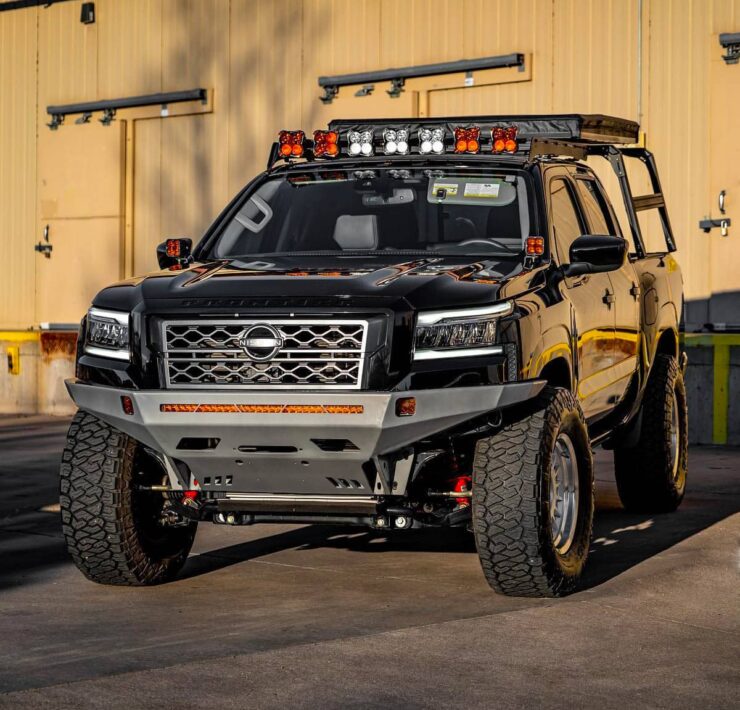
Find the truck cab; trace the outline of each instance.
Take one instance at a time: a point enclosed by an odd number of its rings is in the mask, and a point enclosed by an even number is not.
[[[279,522],[361,525],[392,534],[423,527],[466,528],[474,534],[483,572],[494,591],[523,596],[562,595],[575,589],[587,557],[593,516],[593,446],[614,447],[618,488],[624,506],[636,510],[672,510],[682,499],[686,479],[687,413],[679,339],[681,279],[668,215],[653,156],[637,143],[638,124],[607,116],[563,115],[334,122],[308,139],[303,131],[281,131],[265,170],[237,195],[194,248],[191,239],[169,238],[158,249],[161,271],[112,285],[98,294],[80,329],[76,378],[67,385],[80,410],[71,427],[61,469],[61,502],[67,546],[80,569],[95,582],[148,585],[172,578],[184,563],[199,522],[234,525]],[[665,251],[647,254],[636,213],[656,209],[665,239]],[[625,157],[639,160],[648,172],[653,193],[634,197],[624,167]],[[609,196],[588,160],[608,160],[618,181],[619,194]],[[629,231],[625,234],[612,204],[621,199]]]

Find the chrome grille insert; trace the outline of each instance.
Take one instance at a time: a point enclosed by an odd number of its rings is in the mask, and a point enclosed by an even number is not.
[[[330,320],[269,319],[225,320],[163,321],[162,326],[163,356],[165,386],[169,388],[230,388],[259,387],[357,389],[361,387],[368,326],[365,320]]]

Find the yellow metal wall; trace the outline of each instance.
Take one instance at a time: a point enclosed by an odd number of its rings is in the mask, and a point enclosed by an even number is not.
[[[740,0],[530,0],[139,0],[96,0],[97,22],[86,27],[79,22],[80,2],[73,0],[43,7],[0,13],[0,240],[5,268],[0,284],[0,329],[35,326],[36,256],[32,246],[40,238],[37,174],[37,132],[46,131],[46,105],[204,86],[214,90],[213,113],[136,122],[133,197],[126,219],[134,224],[133,269],[136,273],[155,267],[153,247],[166,235],[199,235],[233,193],[263,167],[269,146],[279,128],[298,126],[311,129],[320,110],[317,76],[515,52],[532,53],[532,81],[436,92],[430,96],[430,113],[600,112],[640,119],[657,156],[678,241],[688,297],[704,297],[713,289],[707,252],[716,236],[702,235],[696,224],[713,206],[705,138],[710,127],[708,78],[710,57],[721,52],[715,34],[740,30]],[[641,11],[642,47],[637,44]]]

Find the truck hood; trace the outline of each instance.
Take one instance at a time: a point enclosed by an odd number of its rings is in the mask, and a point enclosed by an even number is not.
[[[510,258],[482,258],[444,256],[410,257],[396,254],[385,256],[283,257],[260,260],[233,259],[194,264],[185,270],[157,272],[118,283],[101,291],[93,301],[97,307],[128,310],[142,304],[146,310],[176,307],[216,307],[223,305],[249,307],[252,301],[267,305],[299,300],[308,307],[314,302],[332,302],[350,307],[407,305],[416,310],[476,305],[516,296],[531,289],[539,270],[524,270],[520,256]]]

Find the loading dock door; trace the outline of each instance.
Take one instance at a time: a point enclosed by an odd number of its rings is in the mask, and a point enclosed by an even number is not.
[[[42,250],[36,254],[36,323],[72,324],[80,321],[95,294],[104,287],[120,278],[123,214],[123,180],[125,123],[116,121],[105,127],[94,119],[89,124],[68,123],[53,131],[43,128],[39,138],[39,220],[37,241],[44,250],[49,245],[48,259]]]

